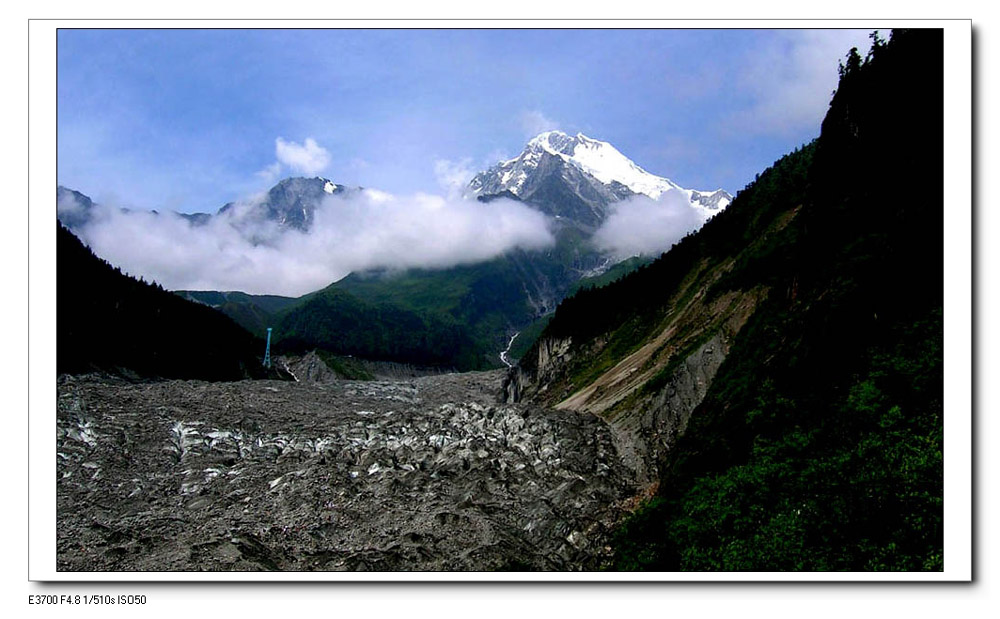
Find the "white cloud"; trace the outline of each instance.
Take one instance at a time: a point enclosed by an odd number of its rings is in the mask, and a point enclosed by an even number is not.
[[[434,172],[439,185],[447,191],[449,196],[461,196],[469,183],[477,171],[473,168],[471,159],[467,158],[457,162],[446,160],[437,160],[434,164]]]
[[[279,137],[275,141],[275,151],[278,162],[296,172],[308,175],[316,175],[323,171],[330,163],[330,153],[324,148],[318,145],[314,139],[307,137],[302,145]]]
[[[707,220],[704,211],[692,207],[684,194],[676,191],[667,191],[656,200],[643,196],[637,196],[616,204],[611,214],[596,232],[593,239],[598,248],[623,258],[640,254],[655,256],[667,250],[687,234],[699,228]]]
[[[57,199],[57,213],[60,215],[70,215],[83,214],[85,209],[84,204],[79,201],[73,193],[68,192],[60,192]]]
[[[857,47],[863,57],[870,47],[869,30],[809,30],[779,30],[767,45],[762,45],[746,57],[743,65],[739,67],[734,87],[736,91],[749,99],[749,106],[735,112],[725,127],[728,131],[758,135],[764,134],[789,135],[804,130],[813,129],[817,130],[827,110],[831,95],[838,82],[838,63],[851,47]]]
[[[559,129],[559,123],[545,116],[541,111],[536,110],[533,110],[522,113],[519,120],[522,129],[527,137],[533,137],[546,131],[555,130]]]
[[[330,196],[316,212],[312,230],[308,234],[251,218],[252,201],[242,203],[203,226],[192,226],[180,216],[97,207],[94,219],[80,234],[98,255],[134,275],[155,280],[168,289],[239,290],[250,293],[296,296],[322,288],[354,271],[376,268],[404,269],[413,267],[440,268],[490,259],[514,247],[537,249],[554,243],[545,216],[515,201],[497,200],[486,204],[431,195],[395,196],[368,189],[349,198]]]

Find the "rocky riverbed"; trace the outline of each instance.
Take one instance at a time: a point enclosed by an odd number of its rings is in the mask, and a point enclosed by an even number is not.
[[[608,532],[621,515],[621,506],[634,491],[604,422],[590,415],[517,404],[497,404],[503,371],[366,382],[338,381],[323,383],[264,381],[221,383],[182,381],[133,383],[105,377],[59,377],[58,388],[57,471],[57,562],[62,571],[341,570],[584,570],[600,568],[609,558]]]

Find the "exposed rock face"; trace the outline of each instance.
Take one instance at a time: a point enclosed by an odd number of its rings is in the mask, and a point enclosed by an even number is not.
[[[706,343],[680,362],[660,390],[645,398],[640,398],[634,406],[614,412],[609,421],[615,435],[615,443],[625,463],[634,470],[637,480],[650,481],[658,477],[658,465],[679,436],[683,433],[694,410],[703,400],[718,369],[729,352],[731,335],[718,333]]]
[[[246,212],[242,215],[258,220],[274,222],[281,226],[293,228],[303,231],[310,231],[314,220],[316,209],[320,207],[328,195],[340,195],[354,191],[321,177],[309,178],[296,177],[283,179],[258,200],[245,205]],[[238,210],[238,203],[228,203],[219,210],[219,214]]]
[[[619,514],[619,502],[633,492],[607,426],[595,416],[523,405],[494,404],[503,372],[425,377],[408,381],[313,384],[266,381],[211,383],[176,381],[136,384],[93,377],[61,377],[58,384],[57,476],[57,558],[59,570],[396,570],[597,569],[606,558],[606,534]]]
[[[327,383],[343,379],[323,361],[315,351],[311,351],[300,357],[280,357],[275,361],[290,373],[297,382]]]
[[[634,194],[620,183],[604,184],[577,168],[568,164],[557,155],[542,151],[531,155],[535,157],[522,162],[523,157],[509,162],[504,162],[476,176],[470,184],[470,188],[474,195],[490,197],[512,194],[518,199],[535,206],[547,215],[561,217],[594,229],[607,217],[609,205]],[[513,175],[521,181],[511,189],[502,180]]]
[[[555,338],[542,338],[537,343],[537,357],[530,365],[530,369],[526,370],[520,364],[510,368],[502,384],[501,401],[513,403],[521,402],[525,395],[543,394],[548,388],[550,383],[556,381],[572,358],[571,351],[572,341],[569,337],[565,339]]]
[[[501,397],[506,402],[533,402],[580,413],[597,415],[606,420],[614,433],[616,448],[638,483],[656,482],[660,461],[683,432],[692,413],[704,398],[715,375],[730,350],[732,341],[768,292],[763,287],[740,293],[731,292],[706,300],[706,291],[725,269],[720,269],[688,297],[688,301],[671,312],[658,331],[643,344],[585,385],[579,385],[570,377],[576,364],[593,362],[607,342],[602,336],[584,345],[575,344],[570,338],[541,338],[532,350],[533,358],[510,370],[503,383]]]
[[[720,189],[713,192],[702,192],[692,189],[690,197],[691,201],[710,211],[717,211],[726,207],[732,200],[734,196],[723,190]]]
[[[602,410],[593,412],[608,420],[614,436],[616,449],[637,482],[649,482],[655,479],[659,460],[683,432],[692,413],[704,398],[714,376],[729,350],[731,335],[718,333],[698,349],[678,363],[662,388],[652,394],[637,398],[625,407],[608,406]],[[521,367],[516,366],[508,371],[508,375],[503,384],[502,399],[508,402],[520,402],[524,394],[532,394],[535,399],[543,397],[549,385],[546,378],[538,379],[534,373],[525,372]],[[539,372],[549,376],[556,374],[565,357],[548,355],[547,362],[539,363]],[[556,408],[581,411],[589,407],[570,397],[559,403]]]

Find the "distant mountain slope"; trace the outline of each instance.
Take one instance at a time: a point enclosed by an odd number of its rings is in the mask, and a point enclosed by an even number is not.
[[[260,337],[265,336],[267,327],[274,327],[277,313],[299,302],[296,298],[273,295],[252,295],[241,292],[191,291],[175,291],[179,296],[214,308],[232,318],[235,322],[254,335]]]
[[[206,213],[175,213],[195,226],[207,225],[215,217],[225,217],[238,225],[257,222],[272,222],[283,228],[289,228],[304,232],[311,230],[317,209],[322,207],[324,200],[331,195],[346,196],[358,192],[361,188],[350,188],[321,177],[293,177],[281,180],[264,194],[244,200],[225,204],[213,215]],[[87,196],[75,190],[58,185],[57,190],[57,215],[60,222],[76,234],[92,220],[96,204]],[[130,209],[120,209],[126,212]]]
[[[61,186],[57,186],[57,216],[60,222],[71,230],[78,229],[90,221],[94,204],[89,197],[77,191]]]
[[[131,278],[97,257],[64,227],[59,225],[57,235],[57,370],[60,374],[104,371],[132,376],[212,380],[233,380],[268,376],[261,363],[265,345],[216,310],[185,300],[155,285]]]
[[[736,197],[730,207],[658,260],[608,287],[581,292],[563,302],[506,387],[510,396],[601,415],[613,425],[621,452],[649,486],[649,499],[617,533],[616,560],[618,569],[697,570],[941,570],[943,565],[942,358],[943,49],[940,30],[895,31],[889,44],[877,41],[868,59],[850,53],[817,142],[781,159]]]
[[[438,270],[413,269],[402,273],[371,273],[353,274],[331,285],[327,290],[341,290],[372,304],[394,304],[427,317],[432,317],[459,325],[475,345],[478,360],[474,366],[456,366],[462,369],[476,369],[502,367],[498,356],[514,333],[554,310],[555,306],[585,274],[605,265],[606,261],[588,246],[584,233],[574,226],[563,226],[556,231],[557,242],[553,248],[540,251],[514,250],[490,261]]]
[[[341,355],[353,355],[376,361],[392,361],[417,365],[459,369],[481,369],[484,364],[479,350],[460,324],[432,314],[415,312],[391,303],[370,303],[340,289],[328,289],[305,297],[302,302],[283,311],[274,330],[276,343],[282,351],[299,352],[317,348]]]

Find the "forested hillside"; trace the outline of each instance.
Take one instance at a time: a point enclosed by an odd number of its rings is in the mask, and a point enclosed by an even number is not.
[[[261,365],[265,341],[256,338],[216,310],[181,298],[157,285],[132,278],[97,257],[70,232],[60,225],[57,232],[57,370],[60,374],[102,371],[133,377],[229,380],[266,377],[270,374]]]
[[[579,410],[594,410],[650,446],[656,462],[653,495],[616,534],[617,569],[712,570],[941,570],[943,565],[942,319],[943,87],[942,32],[935,30],[895,31],[887,43],[876,38],[867,57],[853,49],[842,66],[840,81],[817,141],[781,160],[738,195],[728,209],[653,264],[606,288],[581,292],[564,302],[526,359],[516,386],[524,397]],[[678,392],[694,409],[680,411]],[[626,423],[640,411],[644,422]],[[715,318],[719,312],[730,317],[724,325]],[[630,372],[620,371],[638,356]]]

